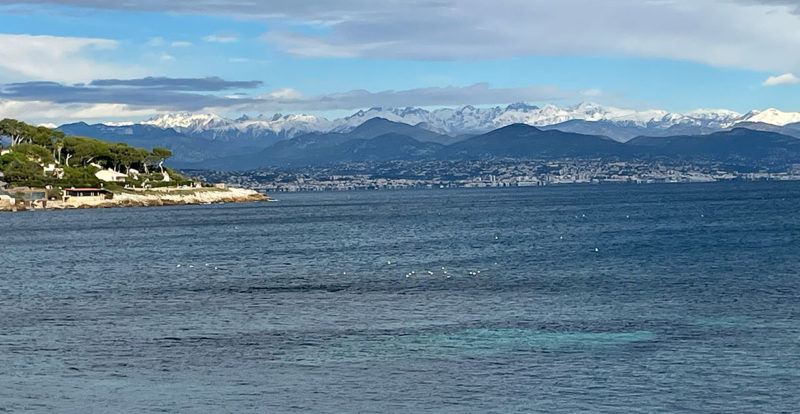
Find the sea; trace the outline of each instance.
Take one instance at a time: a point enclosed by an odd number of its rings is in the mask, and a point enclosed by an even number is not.
[[[452,189],[274,194],[275,202],[239,204],[0,213],[0,412],[83,413],[590,413],[791,413],[800,411],[800,182],[734,182],[703,184],[579,185],[498,189]]]

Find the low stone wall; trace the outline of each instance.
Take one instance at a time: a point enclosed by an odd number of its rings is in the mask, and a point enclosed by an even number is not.
[[[78,208],[84,205],[96,205],[101,204],[108,201],[105,196],[98,196],[94,197],[70,197],[63,201],[57,202],[51,201],[48,203],[59,203],[67,208],[71,207],[74,208]]]

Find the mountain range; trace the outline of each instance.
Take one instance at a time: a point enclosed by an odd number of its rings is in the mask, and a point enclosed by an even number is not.
[[[163,114],[142,122],[94,124],[78,123],[62,125],[58,128],[70,135],[83,135],[145,147],[160,146],[172,149],[176,156],[170,161],[177,167],[206,165],[210,168],[230,169],[238,156],[239,166],[288,165],[369,159],[393,159],[401,155],[407,159],[434,158],[475,157],[479,147],[473,139],[479,137],[509,151],[517,144],[497,141],[497,135],[507,136],[511,130],[520,131],[523,126],[535,127],[539,151],[555,150],[555,142],[563,147],[559,153],[563,156],[581,155],[580,147],[592,148],[594,155],[613,153],[622,157],[647,137],[698,137],[742,128],[800,138],[800,112],[785,112],[773,109],[742,114],[727,110],[698,110],[683,114],[660,110],[636,111],[585,103],[566,107],[548,105],[540,107],[518,103],[503,107],[481,108],[470,106],[429,110],[418,108],[370,108],[333,121],[321,117],[300,114],[248,117],[231,119],[212,114]],[[530,151],[532,143],[524,140],[517,143]],[[611,147],[629,141],[623,152]],[[400,154],[386,149],[394,146],[405,148]],[[528,136],[535,131],[526,129]]]
[[[189,168],[223,170],[246,170],[268,167],[294,168],[315,165],[329,165],[338,163],[401,160],[561,159],[568,158],[621,160],[638,159],[700,161],[713,161],[758,167],[765,167],[800,163],[800,139],[773,132],[737,128],[705,135],[684,135],[665,137],[640,136],[624,143],[603,136],[542,129],[525,124],[514,124],[448,144],[442,143],[446,136],[432,136],[428,130],[379,118],[372,118],[350,132],[344,133],[312,133],[281,141],[259,152],[242,155],[223,157],[185,166]]]

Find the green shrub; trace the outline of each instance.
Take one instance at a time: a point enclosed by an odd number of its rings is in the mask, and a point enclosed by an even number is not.
[[[26,183],[35,183],[32,186],[43,182],[44,176],[43,168],[38,163],[28,160],[26,156],[22,154],[14,155],[14,153],[4,155],[2,170],[5,174],[6,181],[13,185],[32,185]],[[8,157],[10,155],[13,157]]]
[[[52,153],[44,147],[38,145],[27,143],[23,143],[17,145],[12,148],[12,153],[16,153],[23,154],[29,158],[44,164],[55,163],[55,160]]]

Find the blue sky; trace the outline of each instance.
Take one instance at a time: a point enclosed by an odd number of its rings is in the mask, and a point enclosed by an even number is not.
[[[664,109],[681,112],[699,108],[725,108],[743,112],[770,107],[800,111],[800,56],[790,51],[800,50],[800,16],[795,2],[779,0],[499,0],[493,3],[474,0],[420,0],[371,2],[366,0],[292,1],[196,0],[111,2],[96,0],[37,0],[21,2],[0,0],[0,117],[12,116],[39,122],[142,119],[160,112],[201,111],[224,114],[298,112],[335,116],[371,106],[416,106],[501,105],[519,101],[568,105],[585,101],[636,109]],[[151,78],[148,84],[103,86],[92,81],[107,79],[129,80]],[[209,88],[208,77],[233,83]],[[259,81],[241,88],[234,81]],[[179,91],[170,79],[182,79]]]

